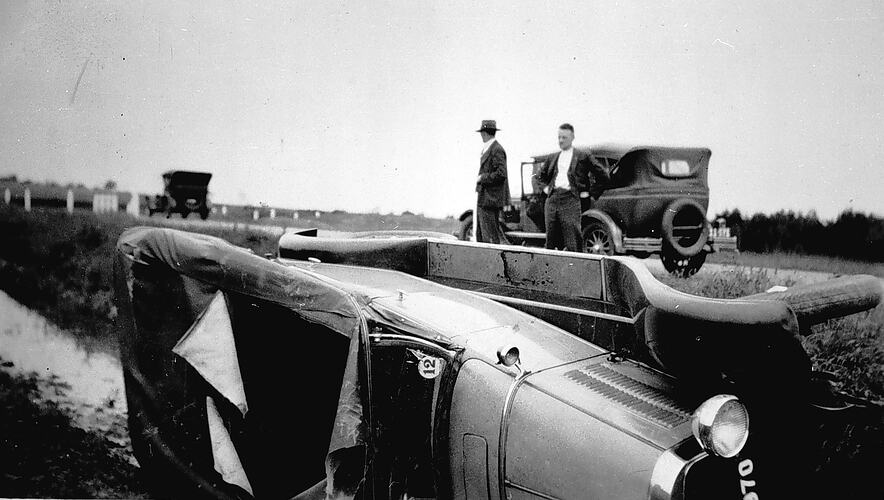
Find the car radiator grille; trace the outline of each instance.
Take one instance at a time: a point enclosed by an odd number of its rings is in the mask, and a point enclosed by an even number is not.
[[[564,374],[567,378],[649,420],[667,428],[673,428],[687,421],[690,417],[690,412],[678,404],[674,399],[652,386],[624,374],[607,364],[603,363],[569,371]]]

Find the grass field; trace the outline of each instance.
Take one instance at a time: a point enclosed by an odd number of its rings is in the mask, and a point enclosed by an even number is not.
[[[79,338],[89,348],[115,352],[114,328],[115,310],[112,299],[112,265],[115,241],[131,225],[162,224],[161,218],[136,220],[124,215],[97,215],[87,212],[66,213],[62,210],[36,210],[29,214],[17,209],[0,208],[0,287],[18,301]],[[0,407],[5,411],[0,429],[17,435],[16,448],[30,450],[16,463],[2,462],[6,476],[0,477],[0,496],[110,496],[127,497],[140,495],[136,471],[119,461],[113,446],[99,435],[69,431],[65,414],[34,395],[34,379],[10,376],[0,369]],[[814,334],[803,341],[817,368],[837,374],[839,390],[884,404],[884,305],[873,310],[817,326]],[[663,277],[665,283],[677,289],[703,296],[731,298],[764,291],[773,284],[761,267],[833,272],[851,274],[859,272],[881,276],[880,265],[795,256],[767,256],[742,253],[732,262],[737,268],[685,279]],[[348,231],[399,228],[451,232],[457,220],[446,219],[422,226],[420,216],[349,218],[341,213],[337,225],[324,226],[302,218],[294,225]],[[854,465],[851,459],[871,447],[883,447],[881,422],[873,422],[834,436],[827,462]],[[253,234],[205,227],[203,231],[251,249],[259,255],[275,252],[276,238],[262,233]],[[46,470],[57,471],[63,461],[71,471],[40,475],[29,491],[21,471]],[[89,471],[109,469],[105,482],[93,483]],[[54,481],[54,474],[61,474],[58,489],[44,488]],[[59,455],[63,449],[77,449],[76,454]],[[22,426],[26,420],[37,422],[36,426]],[[64,444],[52,447],[47,441]],[[76,485],[79,478],[86,488]]]
[[[742,266],[752,268],[760,267],[774,269],[787,269],[848,275],[861,274],[868,274],[884,278],[884,263],[856,261],[823,256],[794,254],[788,253],[776,253],[760,254],[752,252],[722,252],[707,256],[707,262]]]

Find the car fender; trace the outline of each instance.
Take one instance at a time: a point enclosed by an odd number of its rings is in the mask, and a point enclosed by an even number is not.
[[[593,219],[599,221],[607,227],[611,234],[612,239],[614,246],[615,253],[625,253],[622,231],[608,214],[598,209],[589,209],[582,213],[583,226],[585,226],[588,219]]]
[[[459,221],[462,222],[468,217],[470,217],[474,214],[472,209],[465,210],[458,218]]]

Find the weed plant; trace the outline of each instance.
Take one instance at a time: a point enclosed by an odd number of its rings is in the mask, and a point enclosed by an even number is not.
[[[4,207],[0,212],[0,287],[15,300],[36,311],[57,325],[83,340],[87,348],[110,350],[115,346],[113,323],[116,313],[112,294],[114,249],[117,240],[124,230],[135,225],[159,225],[160,221],[134,219],[124,214],[112,214],[100,215],[79,211],[69,214],[63,210],[41,209],[28,213],[16,208]],[[261,233],[253,233],[205,227],[202,232],[223,238],[237,245],[252,249],[258,255],[275,251],[277,238]]]

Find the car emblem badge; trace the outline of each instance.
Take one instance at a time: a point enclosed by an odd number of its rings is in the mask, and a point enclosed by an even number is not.
[[[442,372],[443,366],[443,360],[432,356],[426,355],[418,351],[409,349],[418,359],[417,366],[419,374],[426,379],[434,379]]]

